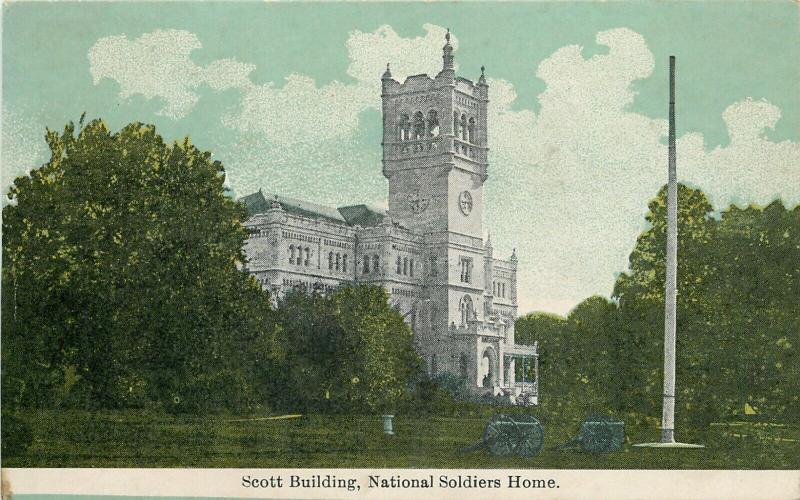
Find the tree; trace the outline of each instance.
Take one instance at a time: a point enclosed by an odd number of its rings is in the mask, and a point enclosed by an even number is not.
[[[680,185],[678,221],[679,233],[678,304],[677,413],[682,429],[704,432],[711,421],[733,418],[742,413],[745,402],[771,419],[794,420],[800,419],[800,365],[798,353],[800,342],[800,208],[788,210],[778,200],[765,207],[729,208],[715,214],[703,192]],[[539,340],[541,356],[541,400],[546,404],[570,404],[587,409],[605,409],[658,417],[662,397],[666,194],[663,188],[651,202],[647,220],[651,226],[640,235],[630,257],[629,271],[620,275],[615,285],[613,303],[601,297],[590,297],[574,308],[566,319],[540,314],[529,315],[517,320],[517,337],[526,344]]]
[[[799,374],[796,368],[799,311],[797,303],[800,255],[798,210],[787,211],[779,201],[765,207],[729,208],[714,216],[705,195],[700,191],[681,186],[679,190],[678,346],[677,373],[679,391],[677,395],[678,417],[692,420],[696,429],[705,429],[710,421],[734,417],[748,403],[774,418],[780,418],[798,411],[798,400],[791,395]],[[661,390],[661,355],[663,348],[664,234],[665,216],[663,189],[651,204],[648,220],[653,226],[640,236],[630,258],[629,272],[621,275],[613,291],[620,304],[619,335],[620,366],[626,371],[621,380],[624,406],[645,413],[655,413]]]
[[[347,412],[365,411],[369,412],[393,411],[400,399],[404,397],[407,386],[419,371],[421,361],[414,348],[412,332],[398,311],[389,306],[387,292],[383,288],[367,285],[354,285],[343,287],[327,295],[311,294],[300,291],[288,294],[278,307],[278,314],[283,348],[285,352],[285,367],[280,385],[283,389],[282,402],[289,409]]]
[[[269,299],[239,267],[244,259],[242,245],[247,235],[241,223],[246,215],[243,207],[223,194],[224,169],[220,162],[211,159],[211,153],[198,150],[187,138],[180,143],[166,144],[151,125],[133,123],[113,134],[100,119],[76,129],[70,122],[61,134],[47,130],[46,139],[52,154],[47,164],[16,180],[8,195],[12,203],[3,208],[3,337],[4,400],[10,395],[25,404],[53,405],[63,399],[65,392],[84,398],[84,403],[104,407],[140,405],[152,400],[176,408],[249,407],[255,402],[254,371],[270,368],[271,340]]]

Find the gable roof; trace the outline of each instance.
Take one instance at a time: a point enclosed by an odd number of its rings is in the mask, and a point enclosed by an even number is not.
[[[346,206],[337,209],[331,207],[272,193],[260,191],[240,198],[250,216],[264,213],[270,209],[273,202],[277,201],[285,211],[300,216],[321,219],[332,222],[354,226],[371,227],[380,224],[386,216],[386,212],[383,208],[362,204]]]
[[[260,191],[246,196],[240,199],[251,216],[257,214],[264,213],[270,209],[273,201],[277,201],[286,212],[301,216],[320,219],[345,224],[347,223],[344,217],[334,208],[281,195]]]

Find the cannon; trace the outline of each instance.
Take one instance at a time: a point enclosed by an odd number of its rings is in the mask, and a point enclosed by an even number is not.
[[[491,418],[484,431],[481,442],[466,449],[465,451],[473,451],[484,448],[494,455],[503,457],[512,456],[532,457],[539,453],[543,445],[544,439],[544,431],[540,422],[534,417],[530,415],[519,415],[511,416],[499,414]]]
[[[620,450],[623,446],[625,437],[624,422],[608,415],[593,415],[584,419],[580,426],[577,436],[566,443],[555,448],[562,449],[576,447],[580,447],[583,451],[591,453],[606,453]]]

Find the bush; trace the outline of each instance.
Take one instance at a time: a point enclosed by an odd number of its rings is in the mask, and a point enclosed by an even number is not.
[[[30,427],[20,418],[9,413],[4,412],[0,420],[0,427],[2,427],[2,456],[8,458],[24,455],[32,442],[33,436]]]

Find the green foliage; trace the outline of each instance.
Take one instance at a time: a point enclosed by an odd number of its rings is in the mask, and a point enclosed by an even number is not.
[[[223,194],[224,167],[187,140],[167,145],[152,126],[134,122],[114,134],[98,119],[77,130],[70,123],[61,134],[48,130],[46,138],[52,154],[47,164],[16,180],[8,195],[12,203],[3,208],[3,402],[40,406],[71,404],[109,408],[159,404],[175,409],[249,408],[259,396],[253,374],[271,367],[269,301],[253,280],[236,267],[244,261],[242,246],[247,234],[240,223],[246,215],[243,208]]]
[[[777,200],[766,207],[731,207],[716,216],[703,192],[679,185],[677,400],[676,415],[684,429],[707,430],[709,422],[741,416],[746,402],[771,419],[790,421],[800,419],[800,365],[797,348],[800,343],[800,229],[800,207],[788,210]],[[647,220],[651,227],[641,234],[630,256],[629,271],[620,275],[614,287],[614,302],[593,296],[576,307],[565,320],[539,315],[530,315],[517,320],[517,338],[522,342],[540,341],[541,400],[544,406],[573,406],[586,410],[633,411],[640,415],[660,416],[663,373],[665,234],[665,189],[651,202]]]
[[[518,342],[528,344],[539,341],[539,378],[540,404],[557,409],[568,408],[582,413],[603,412],[611,406],[614,394],[609,390],[614,373],[609,354],[612,349],[616,305],[603,298],[595,296],[587,299],[573,310],[566,318],[551,314],[533,313],[518,319],[516,325],[516,337]],[[533,374],[529,371],[525,376],[529,381]]]
[[[4,411],[0,420],[0,428],[2,431],[2,439],[0,439],[2,443],[2,448],[1,453],[3,458],[6,459],[24,455],[26,451],[33,441],[33,435],[30,426],[26,423],[24,419],[9,412]]]
[[[412,332],[399,313],[389,306],[387,292],[381,288],[367,285],[355,285],[341,288],[327,295],[307,294],[301,291],[290,293],[282,300],[277,311],[280,341],[284,366],[275,385],[279,389],[274,398],[285,408],[304,411],[347,412],[358,411],[375,412],[394,411],[405,394],[408,383],[419,372],[420,360],[412,343]]]

